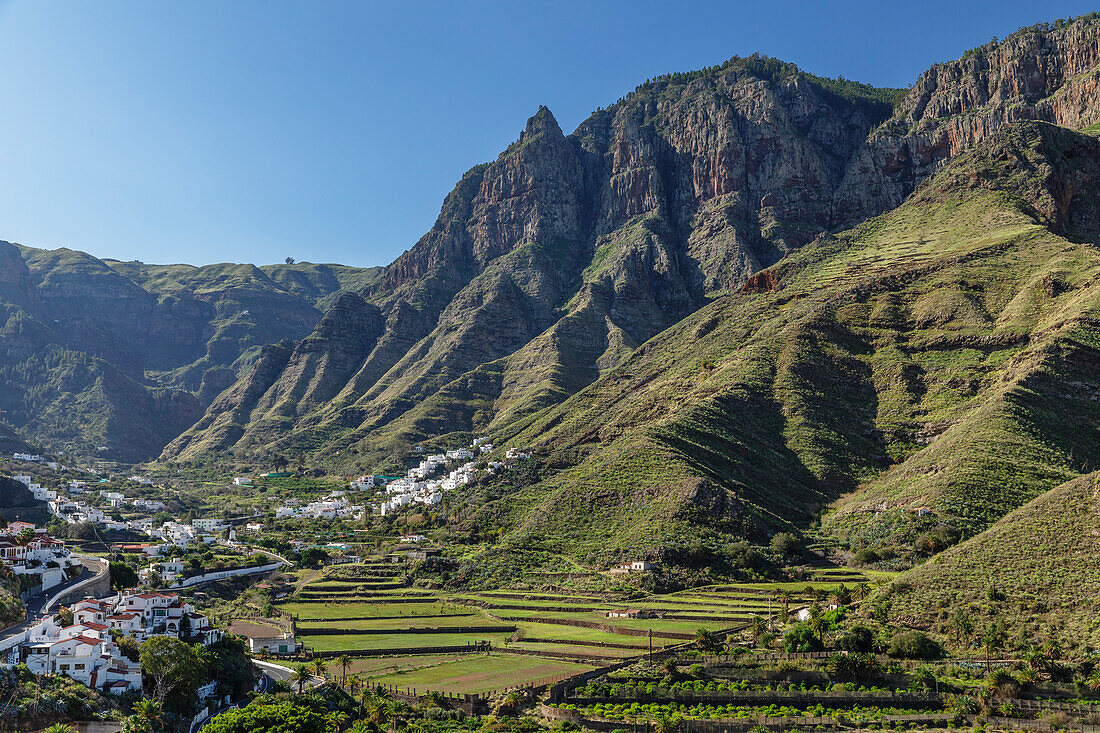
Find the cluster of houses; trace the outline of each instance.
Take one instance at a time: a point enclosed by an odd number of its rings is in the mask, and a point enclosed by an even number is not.
[[[124,657],[111,632],[133,637],[140,642],[156,635],[166,635],[208,645],[218,640],[223,633],[210,625],[208,620],[176,595],[168,593],[120,593],[116,596],[97,600],[85,599],[70,607],[73,618],[71,625],[63,626],[53,617],[45,617],[28,631],[24,642],[10,651],[8,662],[24,662],[32,672],[42,675],[65,674],[89,687],[115,693],[142,689],[142,671],[139,663]]]
[[[346,492],[338,491],[318,501],[311,502],[303,506],[298,506],[297,501],[291,500],[276,509],[276,519],[295,517],[304,518],[334,519],[338,517],[354,517],[361,518],[365,511],[364,505],[354,505],[349,503],[346,497]]]
[[[80,572],[81,563],[62,542],[50,536],[46,530],[25,522],[12,522],[0,532],[0,561],[16,575],[33,577],[32,583],[44,591],[59,585],[72,575]]]
[[[386,499],[379,504],[379,513],[385,515],[401,507],[417,503],[433,506],[441,501],[443,493],[454,490],[471,482],[478,473],[473,460],[477,455],[491,453],[495,447],[488,438],[480,437],[475,439],[469,447],[446,451],[445,453],[428,455],[416,467],[409,469],[405,477],[396,478],[372,476],[363,476],[351,486],[365,490],[385,486]],[[505,464],[498,462],[490,462],[488,467],[491,472],[500,469]],[[438,478],[433,478],[455,463],[464,462]]]
[[[108,530],[131,530],[136,528],[133,523],[117,520],[99,508],[82,499],[71,497],[84,495],[88,491],[85,483],[81,481],[71,481],[67,488],[70,497],[59,496],[55,490],[44,491],[41,498],[36,492],[35,496],[46,503],[51,514],[68,523],[88,522]],[[145,499],[130,499],[120,492],[100,488],[97,493],[110,509],[120,509],[126,506],[131,506],[136,510],[152,513],[163,510],[165,506],[163,502]],[[16,480],[30,479],[25,476],[15,476]],[[29,484],[32,491],[37,484]]]

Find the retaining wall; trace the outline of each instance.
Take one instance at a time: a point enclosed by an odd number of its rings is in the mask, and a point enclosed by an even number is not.
[[[281,561],[262,566],[216,571],[197,576],[190,577],[172,585],[171,588],[179,588],[190,587],[200,584],[233,577],[269,572],[282,567],[285,563]]]

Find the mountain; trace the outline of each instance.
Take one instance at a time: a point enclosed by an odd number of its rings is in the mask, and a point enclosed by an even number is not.
[[[337,342],[344,355],[319,384],[303,391],[301,353],[296,351],[281,368],[275,352],[214,403],[200,422],[164,450],[165,459],[187,459],[227,450],[249,456],[273,451],[347,457],[365,466],[407,443],[451,432],[491,431],[566,398],[624,360],[640,344],[833,226],[833,199],[851,159],[872,129],[890,115],[896,91],[821,79],[772,59],[736,58],[716,68],[652,80],[610,108],[598,111],[566,137],[547,108],[538,109],[520,136],[495,162],[471,169],[447,198],[434,227],[363,290],[368,330],[337,314],[300,346],[315,352],[326,339],[357,344],[365,353],[353,355]]]
[[[104,260],[74,250],[37,250],[0,241],[0,409],[5,422],[46,448],[71,450],[110,459],[134,462],[156,456],[166,443],[193,424],[213,397],[234,382],[266,343],[308,335],[339,291],[363,287],[377,271],[338,266],[306,264],[257,267],[250,265],[166,266]]]
[[[896,546],[910,552],[924,525],[910,510],[927,505],[950,532],[971,536],[1033,497],[1094,465],[1099,454],[1095,405],[1096,142],[1082,133],[1095,123],[1100,21],[1091,17],[1026,29],[927,71],[907,93],[818,78],[771,58],[734,59],[716,68],[653,80],[565,135],[544,107],[496,162],[471,169],[448,197],[433,229],[304,341],[274,346],[161,455],[171,461],[225,453],[258,459],[280,452],[332,469],[401,469],[411,443],[456,441],[484,432],[513,448],[534,448],[538,468],[507,491],[476,489],[458,513],[489,529],[504,526],[514,544],[537,544],[602,561],[642,551],[661,557],[701,537],[763,539],[778,529],[806,529],[822,515],[822,529],[847,547]]]
[[[1053,639],[1072,655],[1090,653],[1100,645],[1100,628],[1097,623],[1100,606],[1100,474],[1095,472],[1061,484],[1006,516],[981,534],[910,571],[879,592],[875,602],[887,604],[892,622],[918,627],[942,634],[947,642],[967,646],[944,609],[962,609],[978,632],[989,619],[1003,623],[1011,638],[1038,645]]]
[[[1013,123],[952,161],[897,209],[838,235],[826,235],[751,278],[738,293],[723,295],[637,349],[624,363],[562,403],[513,424],[502,436],[508,446],[530,448],[543,468],[539,480],[476,508],[475,524],[506,527],[510,542],[539,545],[601,563],[642,551],[659,558],[700,539],[720,543],[737,536],[762,541],[778,530],[804,530],[823,512],[823,529],[851,548],[912,543],[925,522],[913,510],[930,506],[933,523],[974,534],[1025,502],[1097,465],[1100,454],[1100,217],[1100,140],[1048,123]]]

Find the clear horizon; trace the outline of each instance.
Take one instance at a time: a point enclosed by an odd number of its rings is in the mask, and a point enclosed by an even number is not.
[[[284,258],[362,266],[387,265],[432,226],[444,197],[468,168],[493,159],[518,136],[527,118],[545,103],[568,134],[597,107],[606,107],[650,77],[714,65],[736,55],[766,54],[826,77],[841,76],[879,86],[909,87],[926,68],[1025,25],[1083,14],[1093,9],[1083,2],[930,2],[918,9],[871,2],[678,3],[673,10],[658,2],[412,3],[390,6],[350,3],[142,3],[135,0],[80,5],[51,0],[0,0],[0,100],[7,112],[0,124],[0,239],[44,249],[67,247],[105,258],[153,263],[282,262]]]

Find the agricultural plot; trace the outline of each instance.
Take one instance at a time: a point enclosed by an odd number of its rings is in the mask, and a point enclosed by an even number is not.
[[[858,723],[880,722],[892,716],[923,716],[932,720],[943,715],[942,699],[937,695],[913,692],[888,683],[889,677],[878,674],[880,686],[863,686],[832,678],[826,671],[795,671],[799,681],[768,679],[753,675],[760,670],[723,664],[696,665],[688,669],[642,662],[608,674],[568,690],[555,704],[562,712],[584,721],[646,722],[675,716],[687,719],[730,720],[749,718],[833,718]]]
[[[609,664],[691,641],[699,630],[736,633],[747,627],[754,615],[778,615],[785,604],[790,613],[811,603],[813,593],[829,592],[843,582],[851,586],[870,580],[860,572],[843,569],[824,571],[807,581],[785,584],[725,584],[625,601],[621,596],[579,592],[561,593],[504,588],[491,591],[454,594],[402,587],[400,566],[378,564],[325,568],[278,607],[296,619],[298,635],[309,650],[328,655],[347,653],[355,659],[353,672],[391,684],[450,692],[473,692],[532,681],[537,676],[555,675],[573,665],[582,669]],[[483,651],[455,656],[452,652],[484,642],[491,644],[492,654]],[[465,665],[486,677],[468,677]],[[627,611],[635,617],[613,615]],[[491,670],[482,663],[491,658]]]
[[[373,684],[393,685],[402,688],[427,689],[443,692],[476,694],[488,692],[537,680],[582,672],[592,669],[590,665],[531,657],[519,657],[493,654],[482,655],[459,660],[447,661],[434,666],[386,674],[366,675]]]

